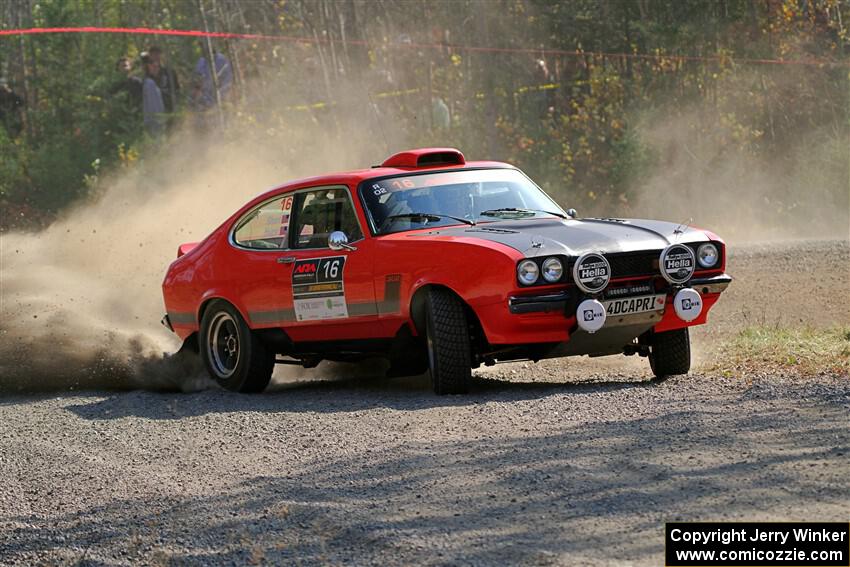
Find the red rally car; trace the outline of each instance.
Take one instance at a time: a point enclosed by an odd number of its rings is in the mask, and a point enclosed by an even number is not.
[[[725,243],[712,232],[666,222],[613,218],[579,218],[575,210],[564,211],[520,170],[499,162],[467,162],[460,151],[446,147],[399,152],[374,168],[301,180],[275,188],[249,201],[200,243],[182,244],[162,283],[167,313],[162,322],[200,354],[210,374],[227,390],[258,393],[268,385],[275,363],[295,363],[311,368],[323,360],[354,361],[377,356],[390,360],[388,375],[413,375],[429,370],[436,394],[466,392],[473,368],[505,361],[584,355],[638,354],[647,357],[656,376],[688,373],[690,365],[689,326],[705,323],[707,314],[732,279],[725,273]]]

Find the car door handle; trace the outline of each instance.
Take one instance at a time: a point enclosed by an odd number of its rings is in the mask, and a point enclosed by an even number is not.
[[[281,257],[277,258],[277,263],[282,264],[287,264],[294,263],[297,259],[293,256],[283,256],[285,257]]]

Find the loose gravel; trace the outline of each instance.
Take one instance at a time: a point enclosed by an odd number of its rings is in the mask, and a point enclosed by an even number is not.
[[[10,396],[0,402],[0,564],[137,565],[352,564],[375,565],[423,564],[662,565],[664,522],[678,520],[847,520],[850,507],[850,379],[843,375],[756,375],[723,377],[700,372],[659,382],[651,379],[645,359],[620,357],[511,364],[478,372],[469,396],[437,397],[429,393],[425,378],[304,381],[307,371],[276,382],[270,393],[245,397],[211,389],[186,395],[146,391],[53,393]],[[695,347],[709,352],[719,325],[727,334],[759,317],[804,317],[811,305],[821,306],[800,324],[824,325],[847,316],[847,302],[817,299],[846,291],[850,279],[835,258],[848,257],[847,243],[804,243],[734,251],[729,270],[737,277],[705,333],[695,333]],[[779,259],[800,250],[822,259],[818,265],[766,277]],[[766,288],[783,299],[784,310],[760,291]],[[830,266],[837,276],[810,277]]]

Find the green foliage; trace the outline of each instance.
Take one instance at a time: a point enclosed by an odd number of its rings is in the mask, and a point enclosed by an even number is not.
[[[30,0],[4,6],[7,27],[101,26],[203,29],[202,6],[210,30],[285,35],[326,40],[316,43],[244,40],[216,44],[235,64],[237,84],[227,105],[231,128],[254,128],[280,147],[282,159],[300,157],[304,148],[288,142],[291,132],[318,132],[317,143],[370,147],[383,137],[393,149],[417,145],[458,145],[471,157],[509,160],[531,173],[552,195],[589,213],[627,208],[640,185],[665,164],[645,134],[647,124],[673,120],[690,134],[688,151],[707,157],[707,169],[737,154],[774,159],[790,185],[808,178],[824,189],[818,197],[842,204],[847,185],[850,91],[846,66],[748,65],[741,58],[801,59],[846,62],[850,4],[836,0],[770,2],[682,0],[636,1],[464,0],[386,2],[314,0],[256,3],[163,1],[152,5],[117,1]],[[27,207],[52,214],[96,190],[100,173],[137,163],[161,144],[144,138],[140,111],[112,87],[122,78],[114,68],[118,56],[136,57],[152,43],[163,47],[184,88],[175,121],[195,121],[186,104],[192,68],[207,45],[194,39],[107,34],[52,34],[0,39],[0,71],[26,100],[22,133],[0,131],[0,204],[12,211]],[[437,97],[450,109],[451,127],[436,126],[431,110]],[[497,48],[491,51],[455,49],[452,44]],[[541,47],[564,50],[564,54],[534,52]],[[777,186],[777,201],[786,202],[786,189]]]

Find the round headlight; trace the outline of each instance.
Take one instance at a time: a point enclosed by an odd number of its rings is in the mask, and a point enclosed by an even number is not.
[[[710,268],[716,265],[719,259],[719,256],[717,248],[714,244],[706,243],[708,244],[702,244],[698,249],[697,258],[700,265],[704,268]]]
[[[545,260],[542,265],[542,274],[544,279],[548,282],[553,283],[558,281],[561,277],[563,273],[563,266],[561,261],[556,258],[552,257]]]
[[[536,263],[532,260],[525,260],[520,262],[517,269],[517,275],[520,282],[525,285],[532,285],[538,280],[539,274],[539,269]]]

